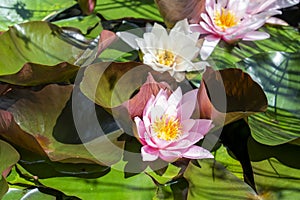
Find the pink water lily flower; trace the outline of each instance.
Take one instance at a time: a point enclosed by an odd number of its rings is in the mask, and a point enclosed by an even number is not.
[[[202,34],[206,34],[203,45],[200,51],[201,58],[204,60],[210,55],[221,39],[229,43],[232,43],[239,40],[249,40],[247,41],[260,40],[265,39],[269,37],[268,33],[257,31],[256,30],[264,25],[267,19],[272,16],[280,13],[280,11],[273,9],[269,10],[265,12],[260,12],[253,15],[249,15],[249,8],[248,6],[252,5],[249,0],[218,0],[217,2],[214,0],[206,0],[206,13],[201,13],[202,21],[198,24],[192,24],[191,29]]]
[[[213,158],[212,154],[207,150],[199,146],[195,145],[212,127],[212,121],[205,119],[190,119],[194,110],[196,102],[197,90],[193,90],[183,95],[180,87],[175,91],[169,95],[168,91],[161,89],[156,96],[152,95],[144,108],[142,118],[138,117],[133,118],[136,124],[138,137],[143,146],[141,150],[143,161],[153,161],[159,158],[168,162],[172,162],[183,157],[193,159]]]
[[[300,0],[250,0],[250,2],[246,12],[251,15],[257,14],[262,12],[266,12],[272,10],[277,10],[283,8],[289,7],[294,5],[299,4]]]

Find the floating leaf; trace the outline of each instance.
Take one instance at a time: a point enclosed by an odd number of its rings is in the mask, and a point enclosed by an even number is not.
[[[44,157],[48,157],[53,161],[76,163],[81,162],[81,163],[107,165],[115,162],[119,160],[122,152],[114,152],[108,153],[108,151],[112,140],[115,145],[121,147],[122,143],[115,140],[121,134],[117,131],[108,136],[104,136],[97,131],[98,137],[91,141],[84,144],[75,145],[58,142],[54,137],[54,130],[64,134],[63,129],[54,129],[58,119],[70,98],[73,87],[72,85],[61,86],[52,84],[45,87],[38,91],[34,91],[30,89],[20,89],[14,88],[3,96],[1,97],[2,107],[6,107],[8,111],[1,110],[2,123],[1,132],[1,136],[14,145]],[[72,112],[70,117],[65,119],[65,127],[72,128]],[[97,159],[86,149],[91,148],[98,152],[98,155],[94,152]],[[100,150],[104,148],[106,153]],[[73,128],[71,130],[77,130]]]
[[[74,30],[62,29],[52,23],[38,22],[30,22],[22,24],[17,24],[1,35],[0,36],[0,46],[2,50],[0,54],[3,58],[0,62],[0,80],[18,84],[19,80],[21,85],[43,84],[47,81],[54,82],[59,81],[61,82],[73,78],[77,67],[73,65],[85,65],[89,64],[115,39],[115,35],[109,31],[102,31],[100,39],[88,40],[81,34]],[[44,74],[48,73],[48,78],[45,80]],[[19,72],[19,74],[7,77],[7,75],[11,75]],[[52,72],[49,77],[48,72]]]
[[[11,167],[17,163],[20,158],[19,154],[18,153],[11,145],[7,143],[2,140],[0,140],[0,197],[2,200],[3,195],[7,192],[8,188],[8,187],[7,183],[5,179],[8,173],[10,171],[10,167]],[[9,170],[9,171],[8,171],[5,170]]]
[[[52,0],[51,2],[42,0],[37,0],[33,1],[29,0],[2,0],[0,4],[0,30],[7,30],[9,26],[16,24],[22,23],[26,21],[33,21],[42,20],[43,18],[51,13],[55,13],[61,9],[74,5],[75,2],[72,0],[60,1],[62,0]]]
[[[268,146],[257,143],[253,138],[249,138],[248,145],[248,150],[253,168],[254,175],[254,179],[257,187],[258,195],[249,195],[247,199],[257,199],[259,198],[269,200],[282,200],[299,199],[300,195],[300,179],[299,160],[297,156],[299,153],[299,149],[297,146],[291,147],[294,145],[284,144],[287,146]],[[235,160],[226,153],[226,149],[223,147],[217,150],[216,157],[217,161],[223,164],[230,171],[239,177],[242,173],[242,169],[239,165],[238,161]],[[286,158],[289,159],[289,163],[294,163],[294,166],[289,166]],[[280,162],[274,157],[280,158],[284,163]]]
[[[25,189],[23,190],[19,189],[11,188],[3,198],[2,200],[20,199],[24,199],[37,200],[41,199],[46,200],[55,200],[56,198],[55,196],[51,196],[51,195],[40,192],[37,188],[33,189]]]
[[[241,41],[234,45],[225,44],[225,42],[221,42],[215,49],[212,54],[208,59],[212,66],[218,69],[222,69],[230,67],[237,67],[234,64],[244,59],[260,53],[267,52],[279,51],[290,52],[295,52],[299,51],[300,41],[300,37],[299,33],[295,28],[288,26],[278,26],[266,25],[260,29],[270,34],[270,38],[264,40],[254,41]]]
[[[190,200],[200,200],[198,199],[208,200],[212,198],[218,200],[223,200],[234,199],[239,200],[243,199],[247,200],[249,196],[254,196],[257,194],[248,185],[234,175],[229,171],[221,164],[211,159],[204,159],[198,161],[201,167],[200,168],[190,163],[184,175],[184,177],[189,181],[188,198]]]
[[[77,66],[64,62],[53,66],[48,66],[39,64],[31,63],[25,63],[20,71],[15,74],[11,75],[0,76],[0,80],[4,82],[17,85],[28,86],[28,85],[32,86],[45,84],[50,83],[65,82],[69,82],[70,80],[71,79],[75,77],[79,68]]]
[[[258,82],[265,92],[268,99],[268,108],[266,112],[249,117],[249,123],[252,130],[252,135],[258,142],[269,145],[276,145],[285,143],[291,141],[300,137],[300,111],[299,113],[300,83],[299,79],[300,73],[299,67],[300,57],[300,53],[295,53],[274,52],[268,53],[259,54],[249,58],[245,59],[236,65],[243,68]]]
[[[123,103],[130,99],[134,92],[142,86],[146,81],[149,71],[157,80],[155,81],[164,81],[175,82],[167,73],[162,74],[154,71],[148,66],[138,62],[126,62],[122,63],[110,62],[101,62],[103,63],[98,63],[88,66],[84,73],[83,79],[80,85],[81,90],[86,96],[97,104],[106,108],[113,108],[119,106]]]
[[[100,13],[106,18],[109,19],[117,19],[127,17],[139,18],[143,18],[157,20],[162,21],[161,17],[154,2],[155,1],[144,1],[134,0],[130,1],[124,0],[115,1],[107,0],[98,0],[96,5],[95,12]]]
[[[243,72],[239,69],[226,69],[218,71],[215,71],[210,68],[209,67],[203,75],[202,83],[199,89],[198,96],[198,100],[201,118],[205,118],[212,119],[217,126],[221,126],[253,114],[256,112],[262,112],[266,110],[267,104],[267,100],[265,95],[263,91],[259,85],[251,79],[251,78],[248,74]]]
[[[124,178],[122,171],[116,170],[113,166],[111,172],[105,176],[97,179],[82,179],[70,177],[60,178],[55,178],[40,180],[44,185],[61,191],[67,195],[77,196],[82,199],[114,199],[118,200],[129,199],[152,199],[155,193],[156,188],[154,184],[150,178],[146,174],[142,173],[130,178]],[[123,167],[119,166],[118,168]]]
[[[164,20],[164,22],[169,28],[174,26],[176,22],[182,20],[186,18],[192,23],[199,23],[201,18],[200,16],[203,11],[204,13],[205,7],[205,0],[186,0],[182,1],[162,0],[155,0],[156,3],[160,12],[160,13]]]

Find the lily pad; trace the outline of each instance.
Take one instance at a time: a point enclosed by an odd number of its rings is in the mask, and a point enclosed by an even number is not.
[[[252,130],[252,135],[254,139],[263,144],[272,145],[279,145],[296,139],[300,137],[300,117],[299,106],[300,90],[299,83],[300,69],[299,71],[300,53],[271,52],[273,53],[264,53],[245,59],[237,64],[238,67],[243,68],[258,82],[265,92],[268,100],[268,108],[266,112],[249,117],[249,123]]]
[[[140,88],[146,81],[149,72],[151,72],[153,76],[159,78],[155,81],[164,81],[175,82],[166,72],[162,74],[154,71],[148,66],[138,62],[125,62],[121,63],[113,62],[101,62],[103,63],[98,63],[88,66],[84,73],[84,76],[80,86],[81,91],[91,100],[97,104],[106,108],[113,108],[119,106],[123,103],[129,100],[136,90]]]
[[[107,165],[109,163],[113,163],[119,160],[121,155],[120,152],[103,153],[102,149],[108,150],[106,146],[112,144],[109,142],[114,141],[116,145],[121,147],[122,143],[115,140],[121,134],[118,132],[113,132],[112,135],[101,137],[100,136],[93,140],[84,144],[72,145],[74,144],[65,144],[57,141],[53,136],[54,128],[58,119],[70,98],[73,87],[72,85],[61,86],[53,84],[54,85],[48,85],[40,90],[36,91],[28,88],[24,89],[20,88],[21,89],[14,88],[1,97],[2,107],[1,114],[2,127],[1,128],[1,136],[14,145],[39,155],[50,158],[50,160],[71,163],[80,163]],[[95,156],[100,157],[103,162],[93,156],[86,148],[94,148],[98,150],[99,154]],[[65,119],[65,127],[70,127],[68,124],[72,126],[72,115],[70,119]],[[56,129],[64,135],[63,129]],[[101,156],[107,156],[105,158]]]
[[[276,156],[275,152],[281,155],[280,151],[284,152],[281,157],[285,157],[287,154],[291,154],[290,159],[295,163],[299,163],[299,159],[297,157],[299,150],[295,151],[288,147],[288,148],[279,147],[279,148],[272,146],[266,147],[266,145],[260,145],[251,137],[248,142],[248,149],[252,165],[253,166],[254,178],[257,188],[258,193],[257,196],[248,196],[248,199],[254,198],[259,198],[269,200],[282,200],[299,199],[300,195],[299,185],[300,183],[300,175],[299,166],[297,168],[290,166],[278,161],[275,157]],[[224,147],[221,147],[216,153],[216,160],[225,166],[231,172],[240,177],[242,173],[242,169],[237,160],[234,159],[229,155]],[[266,157],[262,157],[263,153]],[[297,150],[297,147],[293,148]]]
[[[97,1],[97,4],[95,8],[95,12],[102,14],[105,18],[110,19],[115,19],[127,17],[141,18],[152,19],[162,21],[161,17],[155,4],[154,1],[142,0],[144,1],[136,0],[129,1],[125,0],[114,1],[108,0],[100,0],[102,1]]]
[[[109,31],[102,31],[99,37],[93,40],[88,40],[79,32],[75,30],[62,29],[52,23],[38,22],[30,22],[22,24],[18,24],[12,27],[6,32],[0,35],[0,47],[2,47],[0,54],[3,58],[0,62],[0,80],[6,82],[19,85],[37,85],[41,84],[67,81],[75,78],[76,73],[80,66],[88,65],[96,59],[99,54],[113,42],[115,38],[115,34]]]
[[[114,199],[118,200],[129,199],[151,199],[155,195],[156,187],[152,181],[150,177],[143,173],[130,178],[124,179],[123,172],[116,170],[112,166],[112,171],[105,176],[97,179],[81,179],[72,177],[66,178],[54,178],[41,180],[42,183],[47,186],[61,191],[67,195],[77,196],[81,199]]]
[[[9,26],[16,24],[22,23],[28,21],[33,21],[42,20],[43,18],[51,13],[54,13],[60,10],[70,6],[74,4],[74,0],[59,1],[61,0],[54,0],[50,2],[49,1],[37,0],[33,1],[29,0],[2,0],[0,4],[0,30],[7,30]]]
[[[239,119],[244,118],[257,112],[262,112],[266,110],[267,106],[267,99],[261,87],[246,73],[239,69],[226,69],[218,71],[208,68],[203,75],[202,81],[198,93],[198,101],[201,118],[205,118],[212,119],[217,126],[223,126]]]
[[[11,145],[6,142],[5,142],[2,140],[0,140],[0,197],[1,199],[6,192],[7,192],[8,188],[8,186],[5,178],[10,170],[10,166],[11,167],[17,163],[20,158],[19,154]]]
[[[300,41],[300,37],[299,33],[295,28],[288,26],[282,26],[266,25],[260,29],[270,34],[270,38],[264,40],[254,41],[241,41],[234,45],[230,45],[223,42],[219,43],[219,44],[215,49],[212,54],[208,59],[212,66],[213,66],[217,69],[222,69],[232,67],[237,67],[233,65],[237,62],[241,61],[246,58],[253,56],[260,53],[269,52],[279,51],[290,52],[290,53],[299,51]]]
[[[221,164],[211,159],[198,161],[201,167],[200,168],[190,163],[184,175],[184,177],[189,181],[188,198],[190,200],[199,199],[208,200],[212,198],[218,200],[238,199],[236,200],[245,199],[249,199],[250,196],[254,196],[257,194],[249,186],[229,171]]]
[[[66,62],[61,63],[54,66],[48,66],[39,64],[31,63],[26,63],[24,64],[22,69],[15,74],[9,75],[0,76],[0,80],[4,82],[17,85],[28,86],[28,85],[33,86],[50,83],[60,83],[64,82],[69,83],[71,79],[73,79],[76,75],[79,68],[78,66],[73,65]]]

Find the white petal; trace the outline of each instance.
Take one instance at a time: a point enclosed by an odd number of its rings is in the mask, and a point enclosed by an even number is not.
[[[185,34],[189,34],[190,32],[190,30],[188,22],[186,18],[185,19],[178,21],[172,29],[171,28],[170,34],[171,36],[172,32],[181,32]]]
[[[127,32],[117,32],[116,35],[131,47],[134,49],[138,50],[139,49],[138,45],[136,41],[137,37],[138,39],[139,37],[131,33]]]
[[[198,61],[200,62],[193,63],[193,66],[191,66],[185,70],[188,72],[193,71],[201,71],[205,70],[207,66],[211,66],[210,65],[208,62],[202,61]]]
[[[180,82],[184,80],[185,78],[185,73],[183,72],[175,72],[173,76],[177,82]]]

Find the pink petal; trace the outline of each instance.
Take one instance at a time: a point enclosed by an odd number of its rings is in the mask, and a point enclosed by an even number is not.
[[[144,138],[145,136],[144,135],[146,131],[145,126],[143,122],[139,117],[135,117],[134,120],[136,124],[137,128],[138,135],[140,140],[143,145],[145,145],[146,144]]]
[[[159,153],[159,157],[164,160],[168,162],[173,162],[179,158],[183,157],[182,156],[182,153],[179,151],[172,151],[164,150],[160,150]]]
[[[212,32],[210,31],[205,30],[207,29],[201,28],[203,27],[199,24],[191,24],[190,27],[191,31],[194,32],[199,32],[201,34],[207,34]]]
[[[204,119],[198,119],[194,121],[196,122],[195,123],[193,127],[190,131],[199,133],[204,136],[205,135],[206,135],[213,126],[212,124],[212,120]]]
[[[143,161],[153,161],[157,159],[159,155],[159,151],[158,150],[147,145],[143,146],[141,149],[141,153]]]
[[[181,120],[189,119],[192,115],[195,109],[196,98],[194,99],[189,101],[184,103],[185,104],[182,104],[180,108],[178,110],[178,116],[182,117],[181,118]]]
[[[267,23],[276,25],[287,26],[289,25],[287,22],[281,19],[275,17],[271,17],[265,22]]]
[[[199,159],[210,158],[214,158],[212,154],[207,150],[201,147],[194,145],[192,146],[183,153],[183,157],[193,159]]]
[[[243,40],[250,41],[257,40],[261,40],[269,38],[270,36],[269,34],[265,32],[254,31],[247,33],[243,38]]]
[[[170,96],[168,99],[168,103],[169,105],[173,105],[177,106],[182,98],[182,91],[180,87],[178,87]]]
[[[192,90],[183,95],[182,99],[180,103],[181,106],[179,106],[178,111],[178,117],[179,115],[181,120],[189,119],[192,115],[195,109],[196,104],[197,100],[197,96],[198,90],[196,89],[194,90]]]
[[[181,140],[176,142],[175,142],[171,144],[167,147],[166,146],[165,150],[172,151],[177,151],[175,150],[179,151],[177,150],[185,151],[185,149],[189,148],[191,146],[195,144],[193,143],[192,143],[188,140]]]
[[[233,11],[236,17],[239,19],[245,16],[246,12],[249,2],[249,0],[239,0],[237,1],[229,1],[227,7],[227,9]]]
[[[117,37],[115,33],[107,30],[103,30],[100,35],[100,40],[99,40],[97,56],[101,54],[107,47],[111,45],[111,43],[113,43]]]
[[[204,60],[205,60],[210,56],[214,49],[217,45],[219,42],[221,38],[217,36],[207,36],[200,51],[201,59]]]
[[[252,0],[249,4],[247,11],[247,13],[251,14],[255,14],[265,10],[272,4],[276,2],[276,0],[268,0],[264,1],[258,0]]]
[[[187,119],[181,122],[182,128],[182,132],[183,130],[186,134],[187,133],[194,127],[196,120],[192,119]]]
[[[195,90],[192,90],[186,93],[182,96],[181,104],[183,104],[189,101],[194,100],[196,101],[198,99],[196,99],[198,91],[198,89],[193,89]]]

